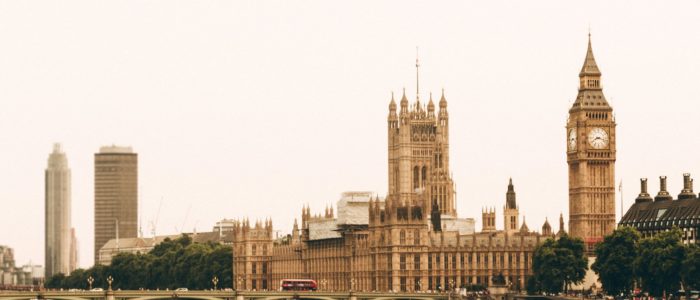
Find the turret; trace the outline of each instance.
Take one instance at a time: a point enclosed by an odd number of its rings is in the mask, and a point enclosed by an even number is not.
[[[552,234],[552,230],[550,224],[549,224],[547,219],[546,218],[545,222],[542,227],[542,235],[547,236],[551,236]]]
[[[489,232],[494,231],[496,230],[495,217],[495,209],[491,208],[484,208],[486,209],[482,209],[482,231],[485,232]]]
[[[518,208],[516,202],[516,195],[514,190],[514,186],[511,178],[509,182],[506,194],[506,204],[503,210],[504,218],[504,229],[509,235],[514,233],[518,230],[519,213]]]
[[[295,217],[292,233],[292,239],[291,243],[294,244],[298,243],[300,241],[299,234],[299,230],[297,220]]]
[[[635,200],[636,203],[645,202],[650,202],[653,200],[647,190],[647,178],[641,178],[640,181],[640,192],[638,196]]]
[[[448,113],[447,110],[447,103],[444,92],[444,89],[442,89],[441,100],[440,98],[439,105],[439,113],[438,113],[440,121],[440,122],[437,123],[441,126],[447,126]]]
[[[512,182],[512,178],[509,179],[508,189],[506,195],[506,208],[511,209],[515,209],[517,208],[516,201],[516,195],[514,191],[514,187]]]
[[[442,114],[443,110],[445,114],[447,113],[446,109],[447,107],[447,103],[444,92],[444,89],[442,89],[441,100],[440,98],[439,105],[441,113]]]
[[[435,106],[432,97],[432,93],[430,93],[429,103],[428,104],[427,109],[429,116],[429,117],[433,117],[434,115]]]
[[[408,111],[408,102],[405,91],[405,89],[404,87],[402,98],[400,102],[401,108],[401,114],[407,113]]]

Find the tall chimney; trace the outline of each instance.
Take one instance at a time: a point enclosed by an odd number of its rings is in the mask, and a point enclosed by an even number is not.
[[[690,173],[685,173],[683,174],[684,180],[684,187],[680,194],[678,196],[678,200],[695,198],[695,195],[693,191],[692,182],[693,181],[690,177]]]
[[[639,203],[640,202],[649,202],[653,200],[648,192],[647,185],[647,178],[640,178],[641,188],[640,194],[638,196],[635,201],[635,202]]]
[[[660,190],[657,195],[654,199],[654,201],[666,201],[673,200],[672,196],[668,193],[667,188],[667,177],[665,176],[660,176]]]

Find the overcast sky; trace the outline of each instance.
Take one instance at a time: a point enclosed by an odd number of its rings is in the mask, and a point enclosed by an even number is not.
[[[0,243],[14,248],[18,263],[44,263],[44,170],[54,142],[63,143],[72,172],[73,223],[80,241],[80,263],[84,268],[93,264],[93,154],[106,144],[130,145],[139,155],[139,210],[144,232],[149,235],[149,223],[158,220],[156,234],[209,230],[220,218],[273,218],[275,228],[287,233],[307,202],[315,213],[338,200],[342,191],[369,190],[384,196],[387,190],[387,143],[386,122],[390,94],[407,87],[409,100],[415,98],[415,48],[420,47],[421,98],[445,88],[450,116],[451,168],[457,188],[457,206],[460,217],[475,217],[479,228],[481,207],[497,206],[499,229],[509,176],[513,178],[521,213],[530,228],[539,230],[546,217],[556,226],[560,211],[568,221],[567,163],[565,155],[567,114],[576,94],[590,26],[595,56],[603,75],[604,93],[614,108],[617,122],[617,181],[624,181],[624,207],[628,207],[639,192],[638,178],[650,177],[650,193],[657,194],[659,175],[668,175],[670,193],[679,194],[683,171],[700,177],[700,121],[700,22],[698,2],[583,1],[526,2],[472,1],[443,2],[373,1],[361,2],[233,1],[1,1],[0,10]]]

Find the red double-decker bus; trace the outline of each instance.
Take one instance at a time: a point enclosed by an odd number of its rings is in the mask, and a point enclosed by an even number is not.
[[[283,291],[316,291],[318,286],[316,280],[306,279],[282,279],[280,285],[280,289]]]

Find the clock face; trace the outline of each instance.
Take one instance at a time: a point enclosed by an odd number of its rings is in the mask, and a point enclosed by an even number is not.
[[[569,150],[576,150],[576,145],[577,141],[576,136],[577,138],[577,133],[576,128],[571,128],[573,129],[570,129],[568,137],[568,144]]]
[[[591,146],[596,149],[601,149],[607,147],[609,140],[609,138],[607,132],[602,128],[594,128],[589,132],[588,137],[588,141]]]

